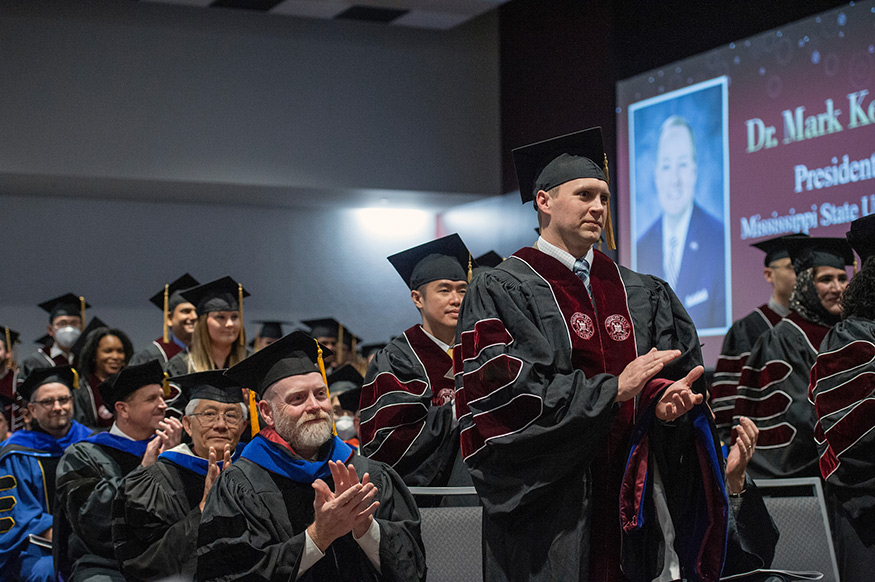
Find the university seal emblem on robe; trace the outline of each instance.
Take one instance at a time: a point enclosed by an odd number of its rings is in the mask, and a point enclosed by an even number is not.
[[[593,335],[595,330],[591,318],[587,315],[576,311],[572,316],[570,323],[572,328],[579,337],[586,340],[590,339]]]
[[[605,321],[605,327],[609,336],[616,341],[624,341],[630,336],[631,330],[631,326],[628,320],[623,315],[615,314],[608,317]]]

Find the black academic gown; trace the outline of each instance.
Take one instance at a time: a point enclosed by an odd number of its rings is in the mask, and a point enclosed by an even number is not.
[[[301,581],[416,581],[425,579],[425,556],[420,534],[419,512],[410,494],[397,474],[387,465],[359,456],[335,437],[323,450],[323,460],[315,463],[303,461],[287,448],[269,441],[263,430],[244,450],[243,457],[220,475],[209,494],[199,528],[197,580],[259,580],[282,581],[295,580],[305,544],[306,529],[314,520],[312,473],[319,475],[333,489],[333,480],[326,473],[329,458],[353,464],[360,477],[367,473],[377,488],[380,505],[375,514],[381,532],[379,553],[382,573],[376,570],[350,533],[334,541],[323,557],[303,574]]]
[[[54,556],[56,569],[67,582],[86,580],[91,576],[107,576],[106,580],[123,581],[113,547],[111,529],[112,504],[123,478],[140,465],[148,440],[134,441],[102,431],[69,447],[59,462],[57,473],[57,509],[53,524]]]
[[[155,360],[159,361],[164,368],[172,358],[184,350],[174,341],[164,342],[162,338],[158,338],[152,342],[147,346],[133,355],[128,365],[140,365]]]
[[[694,580],[699,575],[718,577],[725,543],[726,503],[718,455],[711,458],[712,465],[699,464],[690,413],[669,426],[652,419],[652,408],[636,407],[634,400],[617,406],[617,376],[629,361],[653,348],[681,350],[682,355],[661,372],[665,378],[678,379],[702,361],[696,329],[672,290],[663,281],[622,268],[596,250],[591,271],[591,284],[598,311],[594,309],[583,284],[565,265],[536,249],[522,249],[496,268],[474,278],[464,300],[459,318],[460,344],[455,347],[457,388],[456,407],[461,429],[461,449],[484,507],[484,573],[487,581],[521,580],[623,580],[619,562],[628,562],[640,578],[650,580],[658,566],[655,557],[662,542],[653,537],[652,503],[643,500],[648,525],[642,531],[630,524],[629,535],[620,534],[620,492],[635,424],[644,462],[648,459],[647,448],[672,464],[661,469],[680,546],[693,547],[708,564],[685,560],[685,575]],[[715,509],[718,515],[708,536],[686,528],[691,508],[701,510],[699,526],[706,522],[705,513]],[[702,421],[706,435],[700,446],[714,452],[716,436],[709,418]],[[651,492],[651,479],[630,491]],[[704,508],[706,497],[722,507]]]
[[[33,370],[51,367],[72,365],[64,355],[59,355],[52,358],[50,355],[50,346],[47,346],[38,348],[21,362],[21,369],[19,373],[21,380],[25,379]],[[77,363],[75,357],[72,364],[75,367]]]
[[[408,486],[470,486],[471,482],[459,458],[459,431],[454,421],[453,402],[455,389],[452,358],[427,335],[419,324],[407,330],[375,355],[367,371],[361,398],[361,419],[362,451],[365,456],[388,464],[396,470]]]
[[[138,467],[123,480],[112,509],[112,536],[115,553],[126,580],[157,580],[174,576],[193,578],[196,567],[197,532],[201,516],[200,508],[208,466],[208,460],[193,455],[188,445],[183,444],[160,455],[155,463],[147,467]]]
[[[730,441],[737,387],[741,372],[753,346],[761,335],[769,331],[781,320],[782,316],[770,308],[767,304],[763,304],[746,316],[734,322],[724,338],[720,355],[717,360],[711,392],[711,404],[719,434],[725,443]]]
[[[813,433],[815,418],[814,408],[808,400],[809,373],[814,363],[820,345],[829,328],[806,320],[794,311],[760,338],[752,349],[739,379],[734,415],[736,422],[742,415],[750,418],[759,428],[756,450],[748,466],[748,472],[755,478],[785,478],[818,476],[817,462],[818,456]]]
[[[821,350],[811,374],[811,395],[818,418],[814,433],[820,456],[819,465],[822,476],[826,479],[826,495],[831,514],[834,542],[842,580],[846,582],[870,581],[875,570],[875,433],[872,429],[875,414],[875,320],[851,317],[836,325],[827,335],[821,345]]]

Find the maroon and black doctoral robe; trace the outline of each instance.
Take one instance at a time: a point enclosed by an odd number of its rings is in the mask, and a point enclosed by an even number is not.
[[[484,570],[487,580],[586,580],[590,581],[651,580],[661,569],[660,557],[663,544],[651,501],[653,464],[659,464],[677,537],[674,546],[679,555],[683,576],[691,580],[717,580],[725,548],[727,507],[713,425],[701,406],[670,425],[655,421],[652,411],[662,389],[702,362],[696,330],[676,296],[663,281],[618,266],[600,252],[595,252],[591,272],[594,307],[582,282],[561,262],[535,249],[521,249],[496,268],[473,279],[462,306],[459,320],[460,344],[455,348],[457,385],[456,402],[462,452],[484,507]],[[678,349],[683,353],[650,382],[639,399],[617,405],[618,374],[636,357],[651,349]],[[625,465],[634,442],[637,455],[628,472]],[[621,533],[621,490],[625,491],[623,509],[625,533]],[[694,418],[705,430],[697,436]]]
[[[741,372],[752,348],[761,335],[769,331],[781,320],[782,316],[770,308],[767,304],[763,304],[746,316],[733,323],[723,340],[721,353],[717,361],[711,392],[711,404],[719,434],[724,441],[728,443],[733,423],[733,411]]]
[[[420,325],[414,325],[375,354],[367,372],[361,398],[361,421],[362,451],[364,455],[392,466],[408,486],[441,486],[471,484],[452,482],[453,468],[459,456],[459,436],[453,413],[453,402],[455,389],[452,358],[425,333]]]

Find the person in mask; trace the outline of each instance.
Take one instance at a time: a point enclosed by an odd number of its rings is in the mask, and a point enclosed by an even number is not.
[[[796,272],[797,281],[790,299],[791,313],[758,339],[741,371],[734,413],[735,420],[745,415],[758,426],[757,449],[749,464],[748,471],[754,478],[787,478],[819,476],[817,444],[815,440],[815,410],[809,399],[810,370],[814,364],[822,342],[832,326],[839,322],[842,314],[841,297],[848,284],[846,266],[854,263],[852,248],[844,238],[813,238],[787,239],[787,248]]]
[[[22,361],[20,376],[24,379],[36,369],[59,366],[77,366],[76,358],[72,348],[81,335],[85,325],[85,310],[90,307],[81,296],[76,296],[71,292],[39,304],[40,308],[49,313],[49,321],[47,332],[50,341]]]
[[[350,364],[345,364],[326,377],[328,384],[335,421],[335,427],[338,437],[356,450],[360,448],[359,416],[358,415],[360,394],[363,383],[363,376]]]

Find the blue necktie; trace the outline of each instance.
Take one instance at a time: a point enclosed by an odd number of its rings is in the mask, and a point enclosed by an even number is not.
[[[591,299],[592,296],[592,292],[590,284],[590,276],[589,278],[590,267],[589,262],[582,258],[576,261],[573,266],[573,272],[584,284]]]

